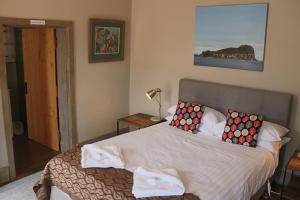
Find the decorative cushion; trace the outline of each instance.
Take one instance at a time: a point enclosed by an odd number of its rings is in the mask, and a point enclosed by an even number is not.
[[[241,112],[238,112],[232,109],[229,109],[227,115],[227,120],[226,124],[222,138],[223,141],[235,144],[238,144],[252,147],[256,147],[257,143],[258,134],[261,126],[262,126],[263,118],[261,115],[250,114],[246,114]]]
[[[204,112],[205,106],[199,104],[186,102],[182,100],[179,100],[176,109],[176,111],[171,122],[170,121],[170,125],[189,132],[195,133],[198,128],[200,124],[200,122]]]

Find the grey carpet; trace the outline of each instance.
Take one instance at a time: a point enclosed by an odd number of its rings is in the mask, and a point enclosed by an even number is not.
[[[36,198],[32,188],[33,188],[33,186],[37,181],[38,180],[41,173],[42,172],[38,172],[36,173],[21,179],[8,184],[2,187],[0,187],[0,199],[3,200],[36,200]]]

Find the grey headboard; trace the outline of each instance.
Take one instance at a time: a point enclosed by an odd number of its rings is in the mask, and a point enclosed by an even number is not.
[[[290,115],[292,99],[292,95],[285,93],[249,88],[215,83],[197,80],[187,79],[181,79],[179,86],[179,98],[186,101],[198,103],[211,107],[223,112],[225,114],[229,108],[233,108],[243,112],[262,114],[264,116],[264,120],[266,120],[280,124],[286,127],[289,127]]]

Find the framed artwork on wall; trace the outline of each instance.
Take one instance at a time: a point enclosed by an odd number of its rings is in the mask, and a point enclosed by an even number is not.
[[[258,4],[230,5],[216,6],[198,6],[196,9],[195,45],[194,56],[194,65],[229,68],[257,71],[263,71],[264,65],[264,58],[266,31],[267,23],[268,7],[268,3],[260,3]]]
[[[89,36],[90,34],[89,45],[89,63],[102,62],[115,61],[124,60],[124,36],[125,22],[120,20],[93,19],[90,19]]]

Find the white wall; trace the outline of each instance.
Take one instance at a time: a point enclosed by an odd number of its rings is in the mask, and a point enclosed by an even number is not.
[[[149,102],[143,93],[149,89],[157,87],[162,88],[163,109],[164,113],[169,106],[176,104],[178,97],[178,87],[179,79],[184,78],[189,78],[236,85],[286,92],[293,94],[295,98],[293,109],[291,128],[292,128],[293,142],[289,146],[289,155],[300,143],[300,108],[299,104],[300,92],[300,61],[299,57],[300,37],[300,28],[299,24],[300,14],[300,0],[268,0],[264,1],[258,0],[162,0],[133,0],[132,13],[131,67],[130,70],[130,113],[143,112],[157,115],[157,106],[156,102]],[[236,4],[255,3],[258,2],[269,2],[269,9],[266,44],[264,72],[258,72],[199,66],[193,66],[194,42],[195,16],[195,9],[197,5],[213,5]]]
[[[116,119],[129,113],[129,82],[130,32],[131,0],[35,0],[28,0],[24,1],[18,0],[0,0],[0,17],[7,17],[66,20],[70,20],[74,22],[75,32],[75,73],[76,95],[76,112],[78,136],[79,142],[91,139],[116,130]],[[118,62],[112,62],[88,64],[88,22],[89,18],[119,19],[126,21],[125,46],[125,60]],[[2,121],[0,124],[0,157],[0,164],[7,164],[7,158],[3,156],[5,152],[6,147],[2,140],[4,133]],[[0,113],[0,122],[3,116]]]

